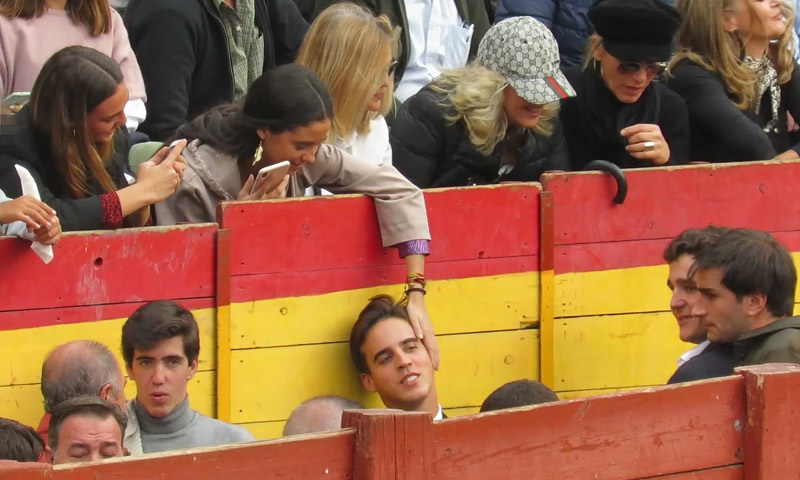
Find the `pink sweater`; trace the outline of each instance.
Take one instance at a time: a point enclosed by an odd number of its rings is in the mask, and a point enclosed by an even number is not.
[[[80,45],[93,48],[109,56],[118,63],[122,71],[131,100],[136,99],[146,100],[144,83],[139,66],[129,41],[127,31],[119,14],[112,9],[112,22],[111,31],[95,37],[90,36],[88,29],[83,24],[74,24],[64,10],[47,10],[41,17],[29,19],[10,19],[0,14],[0,93],[2,97],[14,92],[30,92],[37,76],[45,62],[51,55],[65,47],[73,45]]]

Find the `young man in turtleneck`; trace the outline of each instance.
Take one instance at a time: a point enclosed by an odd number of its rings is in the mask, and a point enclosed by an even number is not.
[[[254,440],[253,436],[244,428],[207,417],[191,409],[187,392],[187,385],[198,369],[199,341],[198,326],[191,312],[170,301],[155,301],[140,307],[124,324],[122,332],[122,349],[128,376],[137,383],[137,397],[127,404],[128,426],[125,437],[125,445],[132,454],[149,453],[228,444]]]

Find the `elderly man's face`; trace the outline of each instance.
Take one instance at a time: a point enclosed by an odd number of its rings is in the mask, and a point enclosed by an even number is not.
[[[113,416],[102,419],[92,415],[73,415],[66,418],[62,423],[58,435],[57,447],[53,454],[53,464],[60,464],[87,462],[123,456],[122,435],[119,425]]]

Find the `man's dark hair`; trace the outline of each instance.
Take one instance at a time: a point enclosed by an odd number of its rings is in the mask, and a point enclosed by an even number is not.
[[[480,412],[484,412],[502,409],[518,407],[558,401],[559,399],[553,391],[543,384],[537,381],[522,379],[507,383],[497,389],[488,396],[480,408]]]
[[[104,345],[95,341],[79,340],[57,347],[49,354],[42,365],[41,382],[41,388],[46,411],[51,412],[60,403],[70,398],[87,395],[99,395],[105,385],[110,383],[114,396],[118,396],[124,385],[117,385],[117,362],[112,352]],[[76,350],[64,358],[54,359],[54,355],[59,355],[59,349],[70,348]]]
[[[120,411],[119,407],[108,401],[97,396],[81,396],[64,401],[55,408],[51,415],[48,435],[50,448],[55,452],[58,447],[58,438],[61,426],[66,419],[73,415],[90,416],[102,420],[113,417],[119,426],[121,434],[121,443],[124,438],[125,430],[127,423],[126,415]]]
[[[352,359],[354,364],[360,373],[370,374],[369,368],[361,348],[369,332],[377,323],[390,318],[397,318],[409,321],[406,305],[404,301],[396,302],[393,297],[386,295],[379,295],[371,298],[366,307],[361,311],[357,320],[353,326],[350,335],[349,346]]]
[[[687,254],[696,257],[701,252],[716,242],[719,237],[731,229],[727,227],[710,225],[704,228],[691,228],[684,231],[671,241],[663,253],[663,258],[668,264],[676,261],[681,255]]]
[[[777,317],[785,317],[793,314],[797,273],[790,254],[785,247],[775,240],[773,236],[766,232],[744,228],[731,230],[722,235],[714,245],[699,254],[690,274],[693,278],[699,269],[718,268],[722,270],[722,285],[733,293],[740,302],[745,295],[764,294],[767,300],[767,310]]]
[[[172,301],[153,301],[137,309],[123,325],[122,334],[122,354],[127,366],[132,366],[135,350],[149,350],[161,341],[178,336],[182,337],[185,355],[189,364],[197,358],[200,350],[198,325],[191,312]]]
[[[42,439],[33,428],[10,419],[0,418],[0,460],[13,460],[19,462],[37,462],[45,448],[44,443]]]

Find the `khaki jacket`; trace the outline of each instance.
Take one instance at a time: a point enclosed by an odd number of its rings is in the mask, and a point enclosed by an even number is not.
[[[777,321],[753,331],[740,335],[734,343],[735,366],[756,365],[770,363],[791,363],[800,364],[800,317],[789,317]]]
[[[357,193],[369,195],[374,199],[383,246],[392,246],[411,240],[430,239],[425,202],[421,191],[389,164],[378,165],[357,158],[331,145],[323,144],[319,148],[314,162],[307,164],[292,177],[287,192],[288,197],[301,197],[306,187],[317,186],[336,194],[347,193]],[[235,158],[196,140],[188,145],[182,154],[187,162],[187,168],[175,194],[154,206],[157,225],[173,225],[179,223],[192,223],[215,222],[217,206],[221,201],[237,200],[242,183]]]

